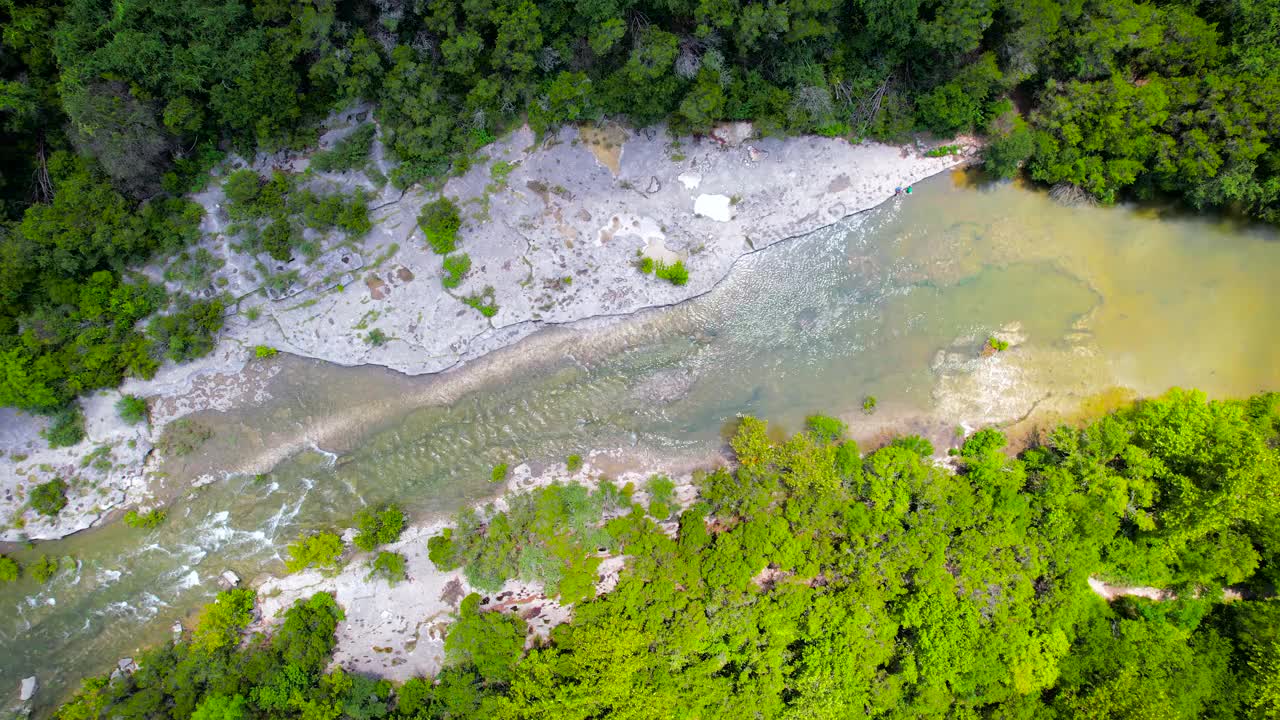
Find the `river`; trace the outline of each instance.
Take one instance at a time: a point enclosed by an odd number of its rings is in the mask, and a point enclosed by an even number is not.
[[[1148,208],[1066,208],[1015,184],[981,184],[963,172],[936,177],[876,209],[821,231],[747,256],[714,291],[689,303],[616,322],[550,330],[445,376],[411,378],[375,368],[344,368],[282,356],[260,402],[195,418],[217,432],[198,454],[166,468],[175,484],[208,472],[226,479],[177,494],[165,525],[149,534],[117,524],[11,553],[25,563],[42,553],[76,558],[77,568],[40,587],[28,578],[0,588],[0,689],[7,693],[27,674],[40,678],[39,709],[46,709],[78,681],[157,641],[216,593],[218,575],[229,568],[245,578],[280,570],[281,549],[305,529],[339,527],[362,505],[396,499],[419,518],[439,516],[492,495],[488,469],[497,462],[547,464],[574,453],[614,447],[636,462],[712,456],[721,450],[723,428],[739,413],[752,413],[792,431],[814,410],[842,415],[860,437],[874,439],[894,428],[916,429],[942,444],[956,440],[956,428],[1023,419],[1043,425],[1084,406],[1102,410],[1127,396],[1158,393],[1173,385],[1196,386],[1217,397],[1280,388],[1279,234],[1226,219]],[[982,344],[995,331],[1016,341],[1011,351],[983,356]],[[279,456],[289,456],[264,475],[237,472]],[[860,410],[867,395],[879,399],[875,415]]]

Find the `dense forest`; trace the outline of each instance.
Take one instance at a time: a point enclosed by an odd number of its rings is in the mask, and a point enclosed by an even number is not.
[[[150,257],[181,252],[197,235],[200,209],[181,195],[199,187],[227,151],[303,149],[316,143],[318,122],[329,112],[361,100],[372,102],[383,138],[397,164],[391,180],[399,186],[438,179],[467,167],[473,152],[521,121],[541,132],[560,124],[611,119],[640,124],[666,121],[675,132],[706,133],[717,120],[753,120],[761,132],[904,140],[914,131],[987,134],[986,165],[998,177],[1025,171],[1071,197],[1101,201],[1171,194],[1201,208],[1225,208],[1275,223],[1280,214],[1280,1],[1142,2],[1131,0],[589,0],[1,0],[0,107],[6,139],[0,149],[0,405],[58,414],[57,443],[79,437],[73,399],[87,391],[154,373],[160,362],[200,356],[223,323],[221,301],[172,297],[127,270]],[[261,244],[279,258],[290,227],[278,221]]]
[[[863,455],[837,419],[816,416],[792,439],[773,441],[764,422],[746,417],[731,442],[739,466],[700,476],[697,502],[681,511],[670,503],[670,481],[650,481],[647,506],[633,500],[631,487],[554,486],[514,498],[507,512],[463,515],[453,532],[431,539],[431,559],[447,569],[464,564],[467,577],[481,589],[515,576],[547,582],[548,591],[575,603],[572,621],[526,650],[527,627],[517,613],[479,612],[477,594],[462,601],[445,642],[448,663],[439,676],[394,684],[328,667],[341,610],[328,594],[297,603],[270,637],[241,635],[252,618],[253,591],[229,590],[206,609],[188,638],[146,654],[133,675],[93,679],[56,714],[59,720],[186,718],[432,719],[493,718],[1268,718],[1280,713],[1280,601],[1273,599],[1280,568],[1280,394],[1210,403],[1200,393],[1175,391],[1079,428],[1060,428],[1012,459],[997,430],[975,432],[954,453],[954,472],[932,462],[927,441],[909,436]],[[1165,601],[1123,597],[1109,604],[1089,590],[1090,576],[1167,588]],[[616,588],[598,597],[592,583],[600,548],[628,559]]]

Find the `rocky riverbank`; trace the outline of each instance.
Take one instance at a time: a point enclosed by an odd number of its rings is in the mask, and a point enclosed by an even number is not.
[[[88,438],[75,447],[51,450],[38,435],[44,421],[4,409],[0,421],[0,541],[58,538],[99,523],[113,511],[164,499],[155,492],[165,470],[152,450],[170,421],[196,411],[259,401],[270,370],[248,365],[257,344],[345,365],[375,364],[414,374],[442,372],[521,340],[540,329],[626,316],[642,309],[669,306],[706,293],[721,281],[740,257],[875,206],[916,181],[969,161],[977,145],[961,139],[962,153],[928,158],[924,144],[902,147],[815,137],[757,138],[748,124],[738,123],[701,138],[670,138],[662,128],[566,128],[539,141],[526,127],[486,148],[486,157],[442,189],[464,209],[459,248],[471,256],[472,268],[458,289],[443,288],[441,259],[425,247],[416,219],[422,206],[439,195],[414,186],[404,193],[377,184],[364,172],[306,174],[314,187],[368,191],[374,229],[358,242],[337,244],[308,267],[301,259],[267,268],[269,273],[299,273],[289,288],[266,296],[261,258],[240,254],[227,230],[223,192],[216,186],[193,197],[206,208],[202,246],[222,262],[205,293],[229,293],[236,301],[216,351],[198,362],[164,367],[153,381],[130,380],[118,391],[104,391],[84,400]],[[40,517],[26,507],[30,489],[53,478],[68,480],[68,506],[55,518]],[[114,404],[121,391],[150,399],[150,426],[126,426],[115,415]],[[690,270],[688,285],[675,286],[638,270],[640,256],[667,262],[681,259]],[[367,118],[367,107],[337,116],[321,144],[331,145]],[[305,171],[307,157],[262,156],[254,168]],[[462,303],[462,298],[489,291],[498,310],[489,318]],[[375,141],[370,167],[387,170],[382,147]],[[365,338],[375,328],[388,340],[375,346]],[[146,272],[159,281],[158,267]]]
[[[482,592],[470,586],[461,570],[441,571],[428,558],[427,539],[440,533],[447,523],[439,522],[408,528],[399,541],[382,549],[400,553],[406,558],[407,580],[391,585],[383,579],[369,579],[367,562],[372,553],[358,553],[335,575],[329,577],[316,570],[258,580],[260,620],[255,629],[266,629],[297,601],[319,592],[331,592],[344,610],[345,620],[339,624],[333,663],[351,672],[365,673],[402,682],[412,677],[433,677],[445,663],[444,638],[462,599],[472,592],[481,592],[483,610],[516,613],[529,625],[528,643],[547,638],[553,628],[572,619],[573,608],[545,595],[539,584],[512,579],[496,592]],[[675,500],[682,509],[694,501],[697,491],[692,478],[692,466],[713,467],[719,459],[709,458],[693,463],[652,465],[649,471],[614,472],[615,468],[629,466],[634,459],[603,451],[588,458],[582,468],[571,473],[563,464],[536,473],[525,463],[512,469],[503,497],[494,502],[495,512],[506,509],[504,498],[558,482],[577,482],[593,488],[605,474],[620,486],[632,483],[640,489],[653,472],[667,473],[676,484]],[[597,593],[609,592],[616,584],[626,557],[606,556],[598,569]],[[678,512],[661,526],[675,536]],[[643,505],[648,501],[644,490],[637,490],[632,498]]]

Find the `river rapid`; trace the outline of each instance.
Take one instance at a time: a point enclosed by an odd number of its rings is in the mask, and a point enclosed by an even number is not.
[[[1200,387],[1212,396],[1237,396],[1280,386],[1280,312],[1280,233],[1230,220],[1151,208],[1066,208],[1015,184],[983,184],[968,173],[933,178],[870,212],[746,257],[711,293],[673,308],[548,330],[449,374],[414,378],[371,367],[343,368],[296,357],[275,357],[263,393],[238,408],[194,417],[217,433],[199,452],[165,467],[174,495],[166,524],[149,533],[114,524],[29,548],[4,548],[25,564],[41,554],[75,557],[75,567],[41,587],[29,578],[0,587],[0,693],[15,693],[21,677],[38,676],[37,712],[46,711],[87,675],[109,671],[118,660],[162,639],[218,591],[218,575],[228,569],[247,579],[282,570],[282,548],[307,529],[343,527],[358,508],[394,499],[420,520],[440,517],[493,495],[488,469],[500,461],[545,466],[570,454],[609,449],[614,464],[662,465],[712,459],[722,452],[724,428],[740,413],[755,414],[785,432],[799,429],[805,415],[819,411],[844,417],[866,443],[903,429],[928,435],[939,448],[956,441],[959,430],[996,422],[1028,431],[1175,385]],[[992,333],[1014,342],[1008,352],[982,352]],[[223,479],[197,489],[189,481],[202,475]],[[879,400],[875,414],[861,412],[868,395]]]

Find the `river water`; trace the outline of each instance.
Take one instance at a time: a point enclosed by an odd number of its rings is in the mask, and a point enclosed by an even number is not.
[[[878,208],[823,231],[750,255],[710,294],[675,308],[618,322],[547,331],[446,376],[411,378],[372,368],[344,368],[282,356],[261,402],[196,418],[217,431],[199,453],[167,469],[177,482],[209,472],[226,478],[179,494],[163,527],[149,533],[115,525],[13,552],[24,563],[43,553],[76,558],[76,568],[39,587],[29,578],[0,589],[0,694],[35,673],[45,710],[83,676],[110,670],[117,660],[161,639],[216,593],[218,575],[229,568],[245,578],[280,570],[281,548],[304,530],[339,527],[361,506],[395,499],[422,519],[443,514],[493,495],[487,472],[497,462],[545,464],[591,449],[617,448],[636,462],[712,456],[722,448],[724,427],[739,413],[752,413],[791,431],[815,410],[841,415],[863,439],[904,427],[927,434],[939,445],[954,441],[957,428],[1029,417],[1043,424],[1089,404],[1100,410],[1122,398],[1183,384],[1221,397],[1280,387],[1280,312],[1280,236],[1273,230],[1157,209],[1060,207],[1040,193],[1009,184],[984,185],[960,173],[934,178]],[[1016,341],[1011,351],[984,356],[982,346],[992,332]],[[860,410],[867,395],[879,399],[875,415]]]

